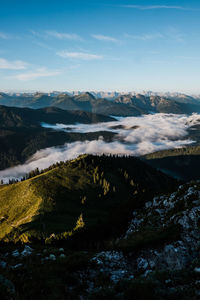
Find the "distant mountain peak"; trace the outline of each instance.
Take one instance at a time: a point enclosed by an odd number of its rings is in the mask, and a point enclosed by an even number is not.
[[[94,95],[93,95],[89,92],[84,92],[86,93],[82,93],[79,95],[75,96],[75,99],[81,101],[86,101],[95,100],[96,99]]]

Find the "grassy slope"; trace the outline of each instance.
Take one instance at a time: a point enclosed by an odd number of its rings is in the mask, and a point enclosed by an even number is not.
[[[0,225],[0,239],[4,238],[6,234],[11,233],[10,238],[17,241],[20,235],[22,240],[27,241],[27,237],[47,238],[53,233],[58,234],[64,232],[70,232],[76,227],[76,223],[82,213],[84,224],[84,229],[91,231],[95,231],[103,236],[117,231],[131,215],[134,207],[141,205],[151,197],[156,192],[166,191],[169,187],[174,185],[174,181],[134,158],[119,158],[97,157],[86,155],[53,169],[33,178],[16,184],[3,187],[0,188],[0,218],[2,221]]]
[[[31,180],[27,180],[26,182],[16,184],[3,187],[1,187],[0,192],[1,196],[0,197],[1,208],[0,213],[0,221],[1,219],[0,226],[1,227],[0,234],[0,239],[2,238],[11,231],[15,228],[24,223],[31,221],[33,216],[36,214],[39,207],[41,203],[42,199],[34,194],[33,186]]]

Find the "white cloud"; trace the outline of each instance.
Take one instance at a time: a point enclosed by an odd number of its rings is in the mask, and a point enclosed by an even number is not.
[[[57,55],[62,57],[65,58],[77,59],[84,60],[98,60],[103,59],[103,56],[101,55],[94,54],[83,52],[69,52],[64,50],[62,51],[57,52]]]
[[[93,34],[91,36],[96,39],[102,41],[115,42],[115,43],[119,42],[119,40],[113,37],[103,35]]]
[[[63,40],[66,39],[70,40],[74,40],[81,41],[82,39],[79,35],[75,34],[66,33],[62,32],[52,31],[46,31],[45,34],[46,32],[47,36],[52,37]]]
[[[118,118],[117,121],[101,123],[93,124],[84,124],[68,125],[58,124],[54,125],[42,124],[43,127],[52,128],[56,130],[60,130],[76,132],[83,133],[103,131],[105,130],[117,133],[117,140],[121,142],[128,142],[138,144],[144,141],[155,143],[155,147],[162,144],[166,146],[168,142],[172,140],[175,146],[178,139],[187,136],[187,129],[191,126],[196,124],[200,124],[200,114],[195,114],[191,116],[182,115],[164,114],[160,114],[153,114],[145,115],[138,117],[134,117]],[[133,130],[134,126],[138,126],[138,128]],[[145,153],[136,153],[140,155]],[[113,127],[119,127],[115,129]],[[148,149],[144,150],[148,152]]]
[[[21,81],[27,81],[34,80],[38,78],[45,77],[57,76],[57,75],[61,74],[61,71],[57,70],[49,70],[46,68],[42,68],[35,70],[35,71],[18,74],[12,77],[13,78],[14,78]]]
[[[23,61],[20,60],[10,61],[6,59],[2,58],[0,58],[0,69],[15,70],[19,70],[26,69],[28,65],[28,64]]]
[[[82,37],[81,37],[77,34],[73,33],[59,32],[55,30],[50,30],[42,31],[38,32],[38,31],[31,30],[32,35],[38,38],[46,39],[51,37],[54,38],[62,40],[70,40],[79,41],[83,41]]]
[[[103,154],[133,155],[138,156],[161,150],[173,148],[177,148],[194,143],[188,138],[188,134],[187,130],[192,126],[200,123],[200,115],[196,114],[191,116],[167,114],[156,114],[152,115],[144,115],[140,117],[133,117],[121,118],[117,121],[105,123],[87,125],[89,124],[64,125],[60,124],[52,126],[53,125],[43,124],[43,126],[52,128],[56,130],[60,130],[87,133],[85,132],[111,131],[116,133],[114,140],[110,143],[105,142],[102,138],[97,140],[71,143],[67,143],[61,147],[53,147],[44,149],[36,152],[25,164],[21,165],[1,171],[0,172],[0,179],[4,179],[5,182],[12,178],[20,178],[24,175],[37,167],[43,169],[58,161],[65,161],[76,157],[81,154],[87,153],[100,155]],[[133,127],[135,126],[139,126],[135,129]],[[117,126],[114,130],[113,126]]]
[[[40,38],[44,38],[45,36],[45,35],[41,33],[34,30],[30,30],[31,34],[36,37]]]
[[[165,9],[169,9],[186,10],[190,10],[190,8],[187,8],[182,6],[178,6],[162,5],[121,5],[121,7],[128,8],[130,8],[142,10],[150,10]]]
[[[127,38],[139,40],[146,41],[151,40],[164,38],[164,35],[160,33],[155,33],[151,34],[147,34],[135,35],[126,34],[124,35],[126,39]]]
[[[124,36],[124,37],[128,39],[132,39],[144,41],[149,41],[157,39],[161,39],[167,41],[174,41],[179,43],[180,42],[184,42],[185,35],[182,33],[176,28],[172,27],[168,27],[165,31],[164,33],[157,32],[153,33],[132,34],[130,34],[125,33]]]

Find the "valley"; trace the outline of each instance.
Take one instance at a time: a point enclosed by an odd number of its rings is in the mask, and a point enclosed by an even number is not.
[[[96,154],[107,154],[134,155],[139,156],[165,149],[171,149],[190,145],[193,146],[199,144],[200,136],[199,125],[200,119],[198,114],[189,115],[173,114],[145,114],[140,116],[118,117],[107,116],[84,111],[70,110],[65,110],[54,107],[49,107],[40,109],[20,108],[5,106],[0,106],[0,142],[1,142],[0,155],[0,177],[4,180],[1,174],[3,170],[20,165],[28,166],[24,171],[20,171],[21,177],[35,168],[44,168],[57,161],[71,159],[85,153]],[[48,156],[53,152],[57,152],[55,158],[49,156],[49,163],[43,164],[41,160],[37,163],[37,156],[40,158]],[[21,178],[11,170],[8,173],[9,178]],[[36,160],[36,163],[29,167],[29,159],[31,162]]]

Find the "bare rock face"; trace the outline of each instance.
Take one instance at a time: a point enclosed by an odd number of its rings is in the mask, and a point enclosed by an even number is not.
[[[28,256],[32,254],[33,249],[27,245],[25,245],[24,249],[21,253],[22,256]]]
[[[141,250],[142,255],[137,260],[137,265],[138,269],[157,269],[180,270],[182,269],[194,259],[198,252],[200,245],[199,241],[200,233],[200,197],[199,186],[195,185],[192,186],[188,185],[183,186],[179,186],[178,190],[172,194],[158,197],[154,197],[153,201],[146,201],[145,208],[134,212],[132,221],[130,223],[124,238],[127,239],[134,239],[134,234],[141,232],[149,226],[156,228],[166,228],[170,226],[179,225],[180,227],[180,235],[179,240],[173,242],[156,248]]]
[[[107,276],[112,284],[116,284],[122,280],[137,280],[137,278],[144,278],[148,280],[158,272],[179,272],[191,266],[193,261],[199,257],[200,245],[199,239],[200,235],[200,186],[198,182],[195,184],[188,184],[180,186],[175,193],[167,195],[157,196],[146,202],[144,207],[133,212],[132,219],[123,237],[119,238],[116,242],[114,251],[103,251],[94,255],[91,261],[96,263],[96,269],[87,273],[87,279],[92,291],[93,285],[93,281],[98,272]],[[127,245],[135,245],[127,252],[127,248],[120,248],[121,243]],[[192,271],[197,274],[200,273],[200,269],[198,265]],[[168,278],[165,284],[170,286],[173,280]],[[162,235],[165,235],[169,228],[172,228],[164,240]],[[179,231],[173,238],[173,229]],[[138,238],[142,244],[138,247]],[[169,293],[173,292],[173,288],[169,289]],[[146,244],[145,243],[146,234],[148,234]]]
[[[124,278],[130,277],[131,275],[132,279],[134,277],[131,271],[131,268],[128,267],[128,263],[127,259],[123,254],[121,251],[103,251],[101,252],[96,254],[91,260],[91,261],[96,263],[100,272],[110,274],[110,277],[111,281],[115,282],[115,283]]]

